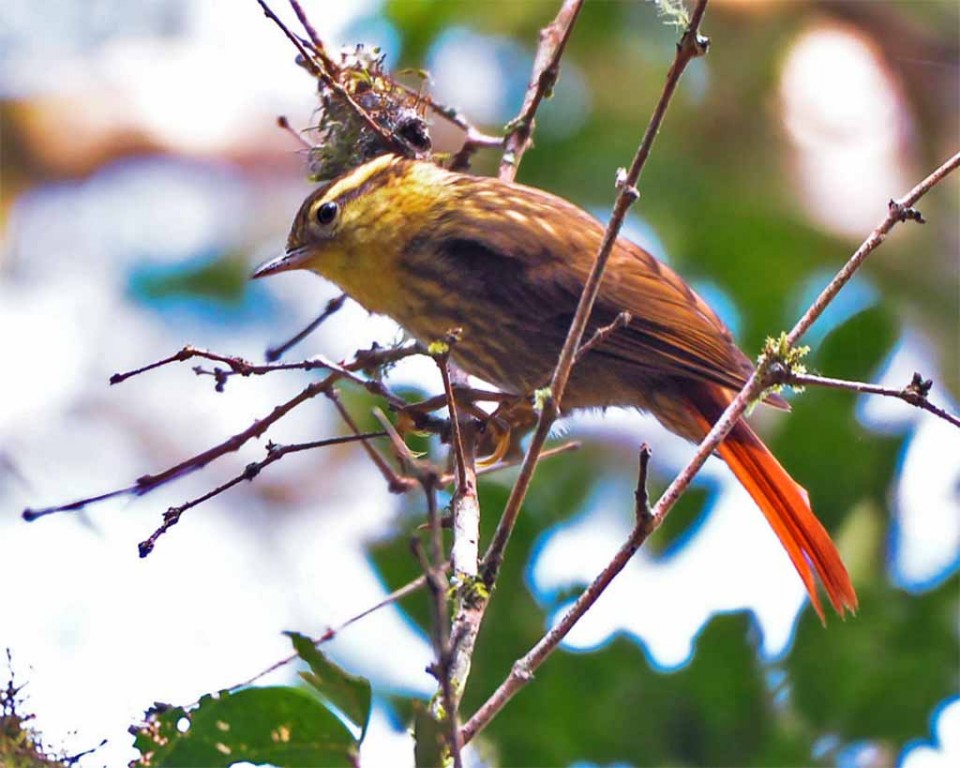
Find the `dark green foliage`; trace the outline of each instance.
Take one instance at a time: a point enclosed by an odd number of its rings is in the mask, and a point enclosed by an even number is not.
[[[825,632],[809,611],[800,622],[795,646],[786,663],[797,709],[816,730],[839,734],[844,741],[875,740],[888,743],[898,750],[907,741],[925,737],[933,705],[955,694],[960,673],[960,659],[957,654],[960,578],[954,576],[935,590],[906,599],[903,592],[893,587],[878,572],[875,579],[859,588],[860,618],[833,625]]]
[[[190,262],[158,265],[149,263],[138,266],[130,279],[131,289],[137,298],[147,303],[176,298],[200,298],[223,304],[238,304],[242,302],[249,283],[249,264],[235,254],[213,258],[205,255]]]
[[[354,738],[336,716],[311,694],[295,688],[275,687],[245,689],[235,693],[224,692],[203,697],[197,707],[189,712],[177,706],[149,713],[147,723],[136,731],[135,747],[141,752],[139,766],[228,766],[241,761],[279,766],[351,765],[356,749]],[[190,726],[182,733],[178,726],[185,717]]]
[[[371,689],[370,682],[364,678],[350,674],[328,660],[317,648],[310,638],[295,632],[289,632],[289,636],[299,657],[310,665],[311,672],[300,672],[301,677],[320,694],[322,698],[346,718],[360,731],[359,742],[363,740],[369,720],[371,707]]]

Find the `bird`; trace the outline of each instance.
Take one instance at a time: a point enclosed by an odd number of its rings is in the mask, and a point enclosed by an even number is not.
[[[295,269],[309,270],[333,282],[369,312],[388,316],[425,345],[446,337],[454,327],[460,334],[449,355],[461,369],[513,395],[529,395],[548,384],[606,228],[595,217],[558,195],[517,183],[448,170],[433,162],[383,154],[314,189],[294,217],[284,254],[261,265],[252,275],[256,279]],[[612,324],[626,311],[631,317],[588,350],[573,368],[561,403],[563,411],[624,405],[650,413],[671,431],[691,441],[700,442],[754,370],[722,320],[676,272],[622,235],[615,240],[584,338]],[[819,579],[833,608],[841,617],[857,610],[857,596],[835,544],[813,512],[806,490],[791,477],[745,420],[740,419],[716,450],[756,503],[789,556],[822,623],[826,619],[816,583]],[[782,409],[790,408],[778,394],[768,394],[764,403]]]

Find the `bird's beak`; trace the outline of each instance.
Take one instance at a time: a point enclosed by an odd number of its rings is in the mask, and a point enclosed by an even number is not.
[[[268,261],[256,268],[251,275],[251,279],[256,279],[291,270],[304,268],[310,256],[310,252],[308,248],[299,248],[294,250],[285,252],[284,254]]]

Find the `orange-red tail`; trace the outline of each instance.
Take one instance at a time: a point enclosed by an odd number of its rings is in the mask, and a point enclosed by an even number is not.
[[[821,621],[825,618],[812,571],[819,577],[835,610],[843,617],[845,610],[856,612],[858,601],[846,569],[829,535],[812,511],[806,490],[795,482],[749,427],[741,421],[717,450],[756,502],[783,545],[803,581]]]
[[[819,577],[835,610],[843,617],[846,610],[856,612],[858,601],[848,574],[836,548],[829,535],[812,511],[806,490],[793,479],[745,422],[740,421],[717,450],[758,505],[789,555],[807,590],[814,608],[824,623],[825,618],[813,573]],[[713,422],[703,415],[704,427]]]

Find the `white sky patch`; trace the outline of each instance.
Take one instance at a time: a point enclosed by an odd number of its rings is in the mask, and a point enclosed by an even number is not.
[[[940,709],[933,719],[934,737],[933,742],[910,745],[903,753],[900,763],[901,768],[952,768],[960,763],[960,698],[955,698]]]
[[[900,479],[895,496],[895,522],[891,564],[896,582],[912,588],[923,588],[942,578],[960,562],[960,435],[956,428],[933,415],[922,411],[893,398],[865,395],[858,402],[858,415],[861,421],[875,431],[898,432],[914,429],[906,443],[900,466]],[[907,328],[877,380],[883,387],[900,388],[909,383],[915,370],[932,379],[935,383],[930,399],[951,413],[957,413],[960,408],[951,393],[944,389],[932,349],[919,333]]]
[[[478,34],[463,27],[451,27],[438,36],[429,53],[427,67],[431,74],[434,97],[441,103],[459,108],[480,124],[503,123],[520,104],[514,104],[511,94],[521,80],[523,89],[529,76],[531,56],[527,55],[513,40]]]

